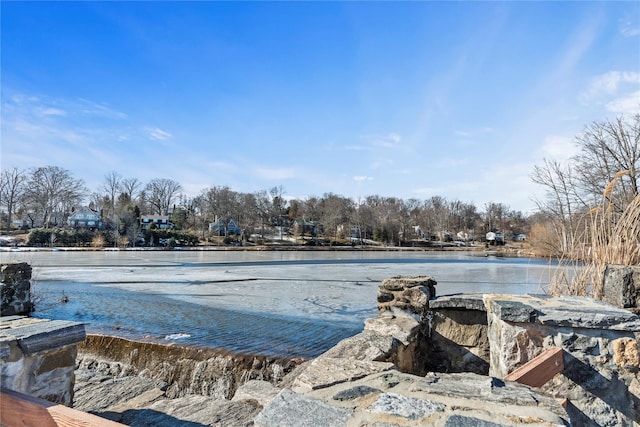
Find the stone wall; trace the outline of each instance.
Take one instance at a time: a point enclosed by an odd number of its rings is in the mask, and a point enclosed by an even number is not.
[[[70,405],[73,398],[74,372],[76,366],[77,344],[85,338],[84,325],[73,322],[27,318],[23,316],[0,317],[0,383],[6,388],[57,403]]]
[[[490,376],[502,378],[546,349],[556,347],[563,348],[564,370],[542,388],[551,395],[568,400],[567,410],[574,425],[587,426],[632,426],[640,423],[640,396],[638,343],[640,338],[640,319],[629,311],[617,308],[603,302],[581,297],[552,297],[544,295],[486,295],[485,300],[488,313],[488,329],[491,346]]]
[[[74,374],[76,362],[77,344],[85,338],[84,325],[74,322],[30,318],[22,315],[31,312],[30,289],[31,267],[26,263],[0,264],[0,271],[2,303],[0,322],[0,383],[2,387],[54,402],[70,405],[73,398]]]
[[[559,400],[568,399],[567,414],[573,425],[590,426],[631,426],[640,424],[640,360],[638,343],[640,338],[640,319],[630,311],[614,307],[604,302],[582,297],[553,297],[542,295],[492,295],[474,294],[452,295],[432,298],[427,288],[417,284],[431,278],[396,278],[386,280],[380,285],[378,297],[379,317],[366,320],[363,332],[340,343],[287,379],[284,385],[295,392],[308,394],[327,386],[365,376],[380,375],[392,369],[421,376],[437,373],[473,373],[501,379],[549,348],[556,347],[563,349],[565,369],[539,390]]]
[[[32,306],[30,298],[30,282],[32,270],[28,263],[2,263],[0,267],[0,316],[4,316],[28,314],[32,311]]]

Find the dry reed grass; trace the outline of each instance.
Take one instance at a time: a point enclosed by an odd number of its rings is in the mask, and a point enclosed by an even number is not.
[[[626,265],[640,265],[640,195],[635,196],[622,212],[615,209],[610,197],[619,181],[629,171],[622,171],[617,173],[615,177],[605,188],[602,205],[591,209],[584,217],[584,231],[580,238],[576,247],[562,257],[560,266],[554,274],[546,292],[554,295],[564,294],[586,296],[601,299],[604,273],[607,266],[611,264]],[[574,261],[576,257],[583,261]]]

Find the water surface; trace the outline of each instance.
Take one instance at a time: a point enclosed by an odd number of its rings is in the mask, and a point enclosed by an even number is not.
[[[88,331],[141,339],[227,349],[232,351],[294,357],[314,357],[344,338],[361,331],[364,319],[376,315],[376,289],[383,279],[398,275],[430,275],[438,281],[437,290],[439,295],[464,292],[499,293],[541,293],[555,267],[543,259],[487,257],[464,252],[439,253],[408,251],[371,252],[269,251],[110,251],[87,252],[73,251],[21,252],[2,252],[3,261],[28,261],[33,267],[33,289],[36,305],[35,316],[86,322]],[[65,295],[68,303],[59,302]]]

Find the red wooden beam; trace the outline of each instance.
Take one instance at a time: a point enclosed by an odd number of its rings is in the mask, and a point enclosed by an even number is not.
[[[122,427],[125,425],[58,404],[7,389],[1,389],[0,394],[0,424],[4,427]]]
[[[539,387],[543,385],[564,369],[563,358],[563,352],[562,348],[554,347],[544,351],[537,356],[507,375],[504,379],[535,387]]]

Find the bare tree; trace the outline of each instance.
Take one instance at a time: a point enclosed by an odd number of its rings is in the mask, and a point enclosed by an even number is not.
[[[349,221],[352,216],[354,208],[354,204],[352,200],[348,198],[331,193],[326,193],[320,201],[321,219],[324,225],[326,233],[335,238],[342,234],[341,238],[350,235],[350,225]],[[342,230],[339,234],[339,229]]]
[[[215,186],[203,190],[199,195],[198,203],[207,221],[211,222],[219,220],[225,226],[225,236],[227,233],[227,226],[230,219],[237,221],[241,221],[242,213],[243,209],[239,194],[233,191],[227,186]]]
[[[102,191],[108,195],[109,201],[107,216],[114,221],[116,202],[116,198],[121,191],[122,187],[122,177],[118,172],[112,171],[105,175],[105,180],[101,188]]]
[[[439,236],[440,239],[444,238],[444,233],[449,231],[449,210],[446,198],[439,196],[434,196],[424,202],[424,208],[427,222],[425,227],[434,234]]]
[[[27,177],[26,173],[15,168],[8,170],[3,170],[0,176],[0,206],[6,207],[7,211],[7,231],[12,227],[13,215],[24,194],[26,187]]]
[[[565,253],[574,246],[577,230],[577,219],[575,215],[578,210],[578,206],[583,205],[582,199],[577,192],[577,187],[573,170],[570,165],[563,166],[558,161],[550,161],[545,159],[542,166],[535,166],[531,177],[534,182],[546,187],[545,199],[536,201],[539,209],[551,219],[559,246],[559,252]]]
[[[28,185],[28,190],[25,194],[25,205],[32,220],[32,226],[36,219],[41,219],[44,226],[49,227],[53,225],[62,226],[72,207],[80,203],[83,199],[87,191],[82,180],[73,178],[68,170],[55,166],[47,166],[34,169],[31,173]]]
[[[576,172],[576,182],[582,192],[592,200],[591,204],[597,204],[601,201],[604,190],[616,177],[620,178],[616,187],[616,191],[609,195],[609,201],[618,211],[622,211],[633,198],[639,194],[640,176],[640,113],[635,115],[628,121],[621,116],[612,121],[596,122],[592,123],[577,139],[580,151],[573,160]]]
[[[136,199],[142,184],[137,178],[125,178],[121,180],[121,188],[123,193],[127,195],[129,200],[132,201]]]
[[[150,181],[146,186],[144,190],[151,206],[156,214],[161,215],[167,215],[170,207],[182,189],[181,184],[174,180],[163,178],[157,178]]]
[[[281,220],[281,218],[284,213],[287,203],[283,196],[286,194],[286,191],[282,185],[273,187],[269,190],[271,205],[271,211],[270,216],[272,225],[280,226],[284,225]]]

